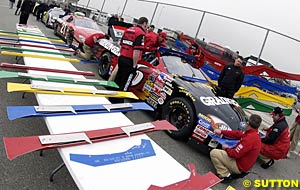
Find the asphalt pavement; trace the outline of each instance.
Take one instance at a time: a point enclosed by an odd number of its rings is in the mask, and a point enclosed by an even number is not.
[[[56,167],[62,163],[60,156],[56,150],[50,150],[44,151],[44,155],[40,157],[39,152],[30,153],[19,157],[11,161],[7,159],[2,140],[1,139],[0,146],[0,190],[30,189],[33,190],[71,190],[78,189],[71,176],[66,168],[61,169],[54,177],[54,182],[49,182],[49,175]],[[24,100],[21,93],[7,93],[6,86],[6,82],[23,82],[18,79],[0,79],[0,112],[1,116],[0,123],[0,138],[2,139],[5,136],[21,136],[42,135],[49,134],[43,118],[29,118],[10,121],[7,119],[6,106],[13,105],[37,105],[34,94],[26,93]],[[190,162],[194,163],[199,174],[204,174],[210,171],[214,171],[213,166],[208,156],[201,153],[187,143],[173,140],[163,132],[149,133],[150,137],[181,164],[186,167]],[[252,169],[250,174],[243,179],[236,180],[229,184],[239,190],[244,189],[243,180],[246,179],[252,181],[256,179],[300,179],[300,156],[297,160],[295,158],[276,161],[273,167],[265,170],[260,167],[258,161]],[[0,29],[8,31],[15,31],[19,17],[14,15],[15,9],[8,9],[8,0],[0,0]],[[153,116],[146,112],[126,113],[126,115],[133,123],[137,124],[154,120]],[[41,22],[37,22],[34,16],[30,14],[29,24],[36,25],[48,36],[54,36],[53,30],[45,27]],[[87,64],[75,63],[74,66],[79,70],[88,70],[97,73],[97,66],[93,64]],[[0,62],[16,63],[15,57],[4,56],[0,55]],[[264,119],[264,125],[268,125],[272,123],[270,116],[265,113],[259,113]],[[221,184],[217,184],[214,189],[224,190],[229,185]],[[290,125],[296,114],[288,118]],[[112,183],[117,181],[117,179],[112,179]],[[101,79],[97,76],[96,78]]]

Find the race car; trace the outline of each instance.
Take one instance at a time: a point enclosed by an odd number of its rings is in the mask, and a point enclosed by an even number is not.
[[[235,52],[231,50],[230,49],[211,42],[208,43],[202,40],[196,39],[179,31],[175,31],[170,29],[163,28],[165,29],[162,30],[167,32],[169,37],[167,43],[168,47],[172,48],[172,49],[187,53],[196,56],[193,66],[197,68],[199,68],[205,64],[206,63],[208,63],[218,69],[229,63],[233,63],[235,58],[239,55]]]
[[[55,8],[49,10],[43,14],[42,21],[46,26],[47,27],[48,27],[52,28],[53,26],[53,22],[54,24],[55,20],[59,18],[59,16],[63,16],[65,13],[66,12],[62,9],[57,7],[53,7]]]
[[[179,129],[176,131],[168,131],[168,134],[175,139],[184,140],[188,140],[196,143],[200,150],[207,153],[212,149],[217,147],[226,140],[226,142],[231,140],[216,137],[212,132],[213,129],[218,128],[226,130],[237,129],[243,129],[246,121],[246,116],[243,110],[235,100],[216,96],[212,87],[208,80],[207,76],[200,70],[193,67],[188,63],[192,56],[180,52],[160,47],[154,59],[150,54],[145,56],[138,64],[136,74],[128,91],[134,92],[141,100],[146,102],[153,107],[161,118],[167,120]],[[99,58],[106,60],[106,62],[110,61],[109,74],[116,65],[120,48],[109,41],[104,39],[100,39],[99,44],[102,48],[102,56]]]
[[[77,13],[73,15],[68,15],[62,18],[58,18],[54,23],[54,34],[62,37],[63,41],[64,39],[68,45],[74,49],[81,48],[86,38],[90,35],[96,33],[103,33],[97,23],[91,19],[83,16],[83,14]]]

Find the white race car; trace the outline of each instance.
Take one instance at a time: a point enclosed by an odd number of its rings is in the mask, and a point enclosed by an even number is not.
[[[57,18],[62,15],[62,17],[65,13],[65,11],[63,9],[55,7],[56,8],[51,9],[43,14],[42,22],[48,27],[49,27],[53,28],[53,24]]]

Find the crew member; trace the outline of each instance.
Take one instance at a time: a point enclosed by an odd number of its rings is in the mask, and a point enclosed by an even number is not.
[[[24,2],[22,4],[20,11],[21,13],[19,21],[19,24],[23,24],[27,25],[28,17],[29,19],[29,14],[32,12],[34,4],[33,3],[31,0],[24,0]]]
[[[153,51],[157,50],[157,48],[162,47],[166,47],[166,46],[165,42],[167,38],[167,34],[165,32],[161,32],[158,34],[154,32],[148,32],[145,37],[145,42],[144,47],[145,45],[145,50],[146,52]]]
[[[233,131],[216,129],[214,131],[215,134],[220,135],[222,134],[227,137],[241,140],[233,148],[229,148],[228,145],[222,145],[222,150],[218,149],[213,149],[210,153],[211,160],[216,170],[219,177],[223,179],[223,182],[230,182],[233,178],[237,178],[244,177],[247,173],[254,165],[260,152],[261,146],[261,141],[260,137],[258,133],[258,129],[260,125],[262,120],[260,116],[255,114],[252,114],[249,119],[249,121],[245,132],[244,133],[238,130]]]
[[[233,64],[229,64],[225,66],[224,67],[220,74],[218,81],[218,85],[217,96],[221,96],[229,98],[233,98],[234,94],[238,91],[241,86],[243,82],[244,76],[244,74],[241,68],[241,66],[243,62],[243,58],[242,56],[238,56]]]
[[[108,39],[110,38],[106,35],[102,33],[95,33],[86,38],[83,44],[83,48],[84,52],[83,52],[79,49],[76,51],[75,56],[76,54],[80,55],[78,56],[87,60],[91,60],[92,54],[93,56],[92,49],[97,41],[102,38],[104,38]]]
[[[288,152],[290,147],[290,143],[289,128],[283,112],[281,108],[279,107],[275,107],[272,113],[271,113],[274,123],[270,128],[264,128],[263,130],[267,131],[266,136],[261,140],[262,142],[262,146],[259,157],[264,163],[260,166],[265,169],[266,169],[273,165],[274,164],[274,160],[277,160],[286,158]]]
[[[138,21],[137,26],[131,27],[127,29],[124,33],[120,43],[121,46],[120,51],[120,56],[118,60],[118,70],[116,76],[115,81],[118,85],[120,89],[120,90],[127,91],[128,88],[134,76],[138,61],[141,59],[142,53],[144,49],[144,45],[145,31],[147,27],[148,21],[148,19],[144,17],[140,17]]]

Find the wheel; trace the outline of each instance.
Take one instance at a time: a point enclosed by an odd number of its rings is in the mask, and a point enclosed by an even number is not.
[[[179,130],[175,131],[169,130],[167,131],[168,135],[175,139],[182,140],[187,140],[191,136],[194,129],[196,125],[196,118],[194,109],[191,102],[187,99],[182,97],[175,97],[168,101],[162,108],[162,119],[166,119],[167,120],[177,128]]]
[[[99,76],[100,76],[104,79],[108,79],[109,77],[109,71],[111,64],[112,61],[112,57],[110,53],[109,52],[105,52],[100,58],[99,60],[98,67],[98,72]]]

